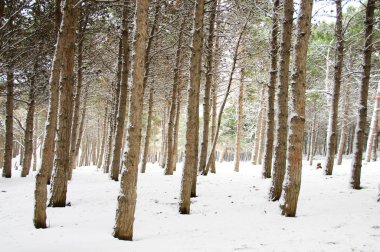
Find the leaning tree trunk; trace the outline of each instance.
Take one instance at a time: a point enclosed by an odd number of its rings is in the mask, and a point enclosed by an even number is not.
[[[363,52],[363,67],[360,90],[359,91],[359,107],[354,139],[354,151],[352,159],[351,168],[351,179],[350,184],[353,189],[361,189],[360,183],[362,160],[364,140],[365,140],[365,134],[367,111],[367,107],[368,89],[370,76],[372,51],[373,47],[372,42],[373,34],[374,16],[374,12],[376,0],[369,0],[367,4],[366,10],[365,27],[365,40]]]
[[[185,161],[184,161],[180,195],[179,210],[180,214],[190,214],[190,200],[194,179],[197,175],[198,153],[198,143],[199,125],[198,110],[199,99],[201,70],[203,30],[204,8],[205,0],[195,0],[194,14],[193,33],[192,39],[190,67],[190,80],[188,88],[187,120],[186,127]]]
[[[31,77],[31,78],[29,94],[29,99],[28,108],[25,127],[24,150],[23,160],[22,165],[21,177],[25,177],[29,174],[32,163],[33,147],[33,137],[35,106],[35,85],[36,75],[35,77],[36,72],[35,71]]]
[[[66,0],[61,30],[65,30],[65,36],[62,36],[63,53],[62,54],[62,67],[59,88],[59,111],[57,137],[56,143],[57,145],[52,186],[51,187],[51,196],[49,205],[53,207],[65,207],[66,203],[67,183],[67,174],[69,167],[70,142],[72,118],[72,97],[73,93],[72,89],[74,82],[74,65],[75,45],[78,10],[74,8],[74,4],[72,0]]]
[[[198,170],[204,172],[206,163],[207,153],[209,134],[210,108],[210,98],[211,90],[213,79],[213,56],[214,52],[213,48],[214,42],[214,30],[218,0],[212,0],[212,6],[210,11],[209,26],[209,31],[207,43],[206,75],[204,100],[203,107],[203,132],[202,137],[201,150],[199,160]]]
[[[181,28],[179,32],[175,63],[174,76],[172,90],[171,102],[168,122],[167,127],[167,146],[166,165],[164,175],[173,175],[173,171],[174,163],[173,161],[174,157],[174,144],[173,146],[174,137],[173,133],[175,125],[176,103],[178,93],[180,78],[180,67],[182,55],[182,45],[183,35],[186,18],[183,18],[181,24]]]
[[[238,104],[237,119],[236,139],[235,144],[234,165],[234,170],[235,172],[239,172],[240,158],[240,145],[242,132],[243,120],[243,109],[244,89],[244,68],[242,68],[241,71],[240,81],[239,88]]]
[[[273,3],[272,24],[271,37],[271,45],[270,58],[271,62],[270,69],[269,84],[267,90],[267,95],[266,99],[267,103],[266,128],[266,133],[265,131],[266,138],[264,156],[264,160],[262,168],[262,178],[271,178],[272,161],[273,153],[274,131],[274,109],[275,89],[277,78],[277,69],[278,41],[277,39],[279,31],[279,26],[278,15],[280,0],[274,0]]]
[[[373,145],[376,144],[376,140],[378,132],[378,112],[380,104],[380,83],[379,81],[377,90],[374,101],[375,100],[372,117],[371,119],[370,130],[368,136],[366,152],[366,156],[365,158],[366,162],[370,162],[371,158]],[[376,154],[376,148],[374,148],[375,152]]]
[[[141,173],[145,173],[146,169],[147,160],[149,149],[151,133],[152,124],[153,104],[153,99],[154,89],[155,88],[151,87],[149,93],[148,113],[147,120],[146,128],[145,132],[146,132],[144,144],[144,148],[143,153],[141,165]]]
[[[113,148],[113,155],[111,167],[111,173],[110,175],[112,180],[118,181],[120,166],[120,161],[122,148],[125,120],[127,107],[128,91],[129,60],[129,56],[130,52],[128,38],[128,29],[129,21],[128,23],[129,13],[129,1],[125,0],[123,6],[122,29],[122,66],[120,86],[120,94],[116,94],[119,96],[119,105],[117,113],[117,122],[116,127],[115,140]]]
[[[137,186],[138,164],[140,152],[142,117],[144,86],[143,84],[144,74],[147,34],[147,25],[149,0],[141,0],[136,2],[135,26],[133,46],[134,52],[133,56],[132,79],[129,114],[129,123],[127,135],[127,149],[125,153],[125,159],[122,173],[120,191],[118,198],[118,207],[116,213],[116,218],[113,235],[116,238],[123,240],[132,240],[133,236],[133,225],[137,194]]]
[[[61,31],[58,35],[49,79],[50,93],[49,106],[47,119],[45,125],[45,137],[42,148],[42,157],[41,166],[37,175],[36,176],[36,184],[34,194],[35,198],[33,223],[36,228],[46,228],[46,212],[47,190],[47,184],[50,179],[50,176],[53,164],[55,141],[54,143],[57,120],[59,94],[58,85],[60,73],[60,67],[63,49],[63,45],[68,32],[67,19],[69,13],[65,12],[65,20],[61,27]],[[72,1],[69,0],[65,2],[65,10],[72,8]],[[60,17],[60,5],[56,6],[57,12]],[[59,16],[57,19],[60,20]]]
[[[7,92],[6,107],[6,114],[5,129],[6,127],[5,136],[5,141],[4,162],[3,167],[2,176],[6,178],[11,178],[12,170],[12,160],[13,138],[13,117],[14,103],[13,99],[14,91],[14,75],[13,70],[10,66],[7,70],[7,84],[6,88]]]
[[[273,178],[269,196],[270,200],[275,201],[280,198],[282,191],[282,186],[284,178],[286,165],[287,136],[288,128],[288,102],[289,68],[291,43],[293,22],[293,14],[294,10],[293,5],[293,0],[284,1],[283,13],[282,36],[281,41],[279,65],[279,82],[276,94],[276,103],[275,103],[277,114],[276,113],[277,118],[275,126],[276,130],[276,135],[273,165]]]
[[[291,103],[290,131],[288,139],[287,166],[285,183],[283,189],[283,200],[280,206],[282,210],[282,214],[288,217],[293,217],[296,215],[297,205],[301,182],[302,162],[302,153],[305,118],[305,96],[306,74],[306,63],[308,47],[308,43],[311,31],[311,23],[313,0],[301,0],[300,11],[298,18],[296,43],[294,49],[294,59],[291,82],[291,92],[292,96]]]
[[[327,135],[327,153],[324,168],[324,175],[332,175],[336,149],[337,135],[337,123],[339,102],[339,98],[341,82],[342,74],[343,61],[344,51],[344,38],[342,24],[342,0],[336,0],[336,9],[337,15],[335,28],[336,48],[336,60],[334,68],[334,84],[329,115],[329,119]]]

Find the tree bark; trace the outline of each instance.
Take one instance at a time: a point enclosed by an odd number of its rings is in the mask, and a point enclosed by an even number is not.
[[[263,117],[261,123],[261,128],[260,141],[258,155],[257,159],[257,163],[258,165],[262,165],[263,156],[265,141],[266,122],[266,114],[267,114],[265,105],[263,105],[263,109],[262,116]]]
[[[271,47],[270,58],[271,62],[270,69],[269,84],[267,90],[267,100],[266,130],[265,134],[266,136],[264,160],[262,168],[262,174],[263,178],[271,178],[272,161],[273,153],[274,131],[274,109],[275,89],[277,78],[277,69],[278,41],[277,39],[279,31],[278,11],[279,11],[280,0],[274,0],[273,3],[272,21],[271,40]]]
[[[214,43],[214,30],[216,15],[216,11],[218,3],[218,0],[212,0],[212,6],[210,12],[209,27],[209,31],[206,50],[207,50],[206,69],[206,74],[205,91],[203,107],[203,132],[202,137],[201,150],[199,160],[198,170],[202,172],[205,170],[206,161],[209,135],[210,108],[210,98],[211,90],[213,79],[213,61],[214,49],[213,51]]]
[[[84,123],[86,116],[87,105],[88,89],[89,85],[88,83],[85,87],[85,91],[83,99],[83,105],[82,109],[81,120],[79,126],[79,134],[76,140],[75,145],[76,143],[75,151],[74,156],[75,154],[75,166],[76,166],[79,153],[80,146],[82,141],[82,138],[84,130]]]
[[[173,145],[173,171],[176,171],[176,168],[178,156],[178,144],[179,128],[179,124],[181,105],[181,85],[182,87],[181,83],[179,87],[177,90],[176,110],[176,114],[175,121],[173,136],[174,140]]]
[[[104,152],[106,140],[107,130],[107,119],[108,109],[108,105],[106,105],[105,108],[105,110],[103,122],[103,130],[102,141],[100,151],[97,162],[97,168],[101,168],[103,161]]]
[[[376,146],[376,140],[378,132],[378,114],[380,103],[380,81],[378,84],[377,93],[376,91],[374,106],[371,120],[370,129],[368,136],[366,152],[366,156],[365,158],[366,162],[370,162],[372,153],[372,149],[375,144]],[[376,152],[376,148],[374,148],[375,154]]]
[[[341,129],[341,133],[338,151],[337,162],[338,165],[341,165],[342,163],[343,154],[346,146],[347,135],[348,119],[348,115],[350,103],[349,98],[350,100],[349,83],[348,81],[344,86],[344,94],[345,94],[343,102],[343,116]],[[350,78],[347,79],[350,80]]]
[[[194,8],[193,34],[192,39],[190,66],[190,80],[188,88],[187,120],[186,127],[185,161],[184,161],[180,195],[179,210],[181,214],[190,214],[190,199],[193,189],[192,187],[197,174],[198,148],[199,120],[198,116],[199,112],[197,111],[199,104],[199,99],[201,72],[202,49],[203,33],[204,5],[206,1],[203,0],[196,0]]]
[[[241,69],[240,78],[239,90],[238,103],[237,119],[236,139],[235,144],[234,165],[234,170],[235,172],[239,172],[240,158],[240,145],[242,132],[243,120],[243,109],[244,89],[244,68]]]
[[[302,153],[305,118],[305,95],[306,71],[308,43],[311,31],[311,23],[313,0],[302,0],[301,2],[297,25],[297,36],[294,53],[294,60],[291,81],[291,107],[290,128],[288,140],[286,177],[283,189],[284,191],[283,200],[280,206],[282,210],[282,214],[288,217],[294,217],[296,214],[299,192],[301,183],[302,161]]]
[[[49,206],[56,207],[65,207],[66,203],[67,181],[67,174],[69,167],[70,140],[72,120],[72,99],[74,79],[74,62],[75,48],[76,30],[78,10],[74,8],[74,4],[72,0],[67,0],[65,3],[61,30],[64,35],[62,38],[63,51],[62,56],[62,68],[59,87],[59,102],[57,140],[57,145],[54,168],[53,180],[51,188],[51,196]]]
[[[129,63],[129,56],[130,52],[128,38],[128,29],[129,21],[128,23],[129,9],[129,1],[125,0],[123,6],[122,29],[122,66],[120,86],[120,90],[119,99],[119,103],[117,121],[116,129],[115,140],[113,148],[113,155],[111,167],[111,173],[110,175],[112,180],[118,181],[120,166],[120,161],[122,148],[125,120],[127,107],[128,91],[128,87]]]
[[[13,138],[13,124],[14,96],[14,73],[11,65],[7,70],[7,84],[6,88],[7,92],[6,107],[6,114],[5,129],[6,127],[5,136],[5,141],[4,162],[3,167],[2,176],[6,178],[11,178],[12,170],[12,160]]]
[[[280,57],[278,65],[279,69],[279,77],[278,75],[279,83],[276,92],[276,103],[275,103],[277,114],[276,113],[277,118],[275,126],[276,130],[276,135],[273,165],[273,178],[269,196],[270,200],[276,201],[280,198],[282,191],[282,186],[284,178],[286,165],[287,136],[288,126],[288,96],[289,74],[289,67],[293,20],[293,0],[284,1],[283,14],[283,19],[281,39],[281,45],[279,53]]]
[[[145,173],[146,169],[147,160],[149,149],[151,133],[152,124],[153,104],[153,97],[154,91],[153,86],[151,89],[150,87],[149,97],[148,112],[146,129],[145,131],[146,133],[144,147],[142,160],[141,165],[141,173]]]
[[[335,52],[336,56],[336,60],[334,68],[334,84],[329,115],[329,119],[327,135],[327,153],[325,161],[324,170],[324,175],[332,175],[333,168],[336,148],[337,136],[337,123],[339,102],[339,98],[341,82],[344,52],[344,38],[342,24],[342,0],[336,0],[336,11],[337,13],[335,29],[336,46],[336,50]]]
[[[118,198],[118,207],[116,213],[116,220],[113,235],[116,238],[123,240],[132,240],[133,236],[133,225],[137,194],[137,185],[138,163],[140,154],[141,132],[141,117],[143,105],[144,84],[143,86],[144,73],[147,36],[147,25],[149,0],[141,0],[136,2],[135,19],[136,17],[133,46],[134,51],[133,60],[131,94],[130,98],[129,121],[127,140],[127,149],[125,153],[125,160],[122,173],[120,191]]]
[[[265,85],[263,82],[261,86],[260,97],[260,105],[258,117],[255,132],[254,145],[252,153],[251,163],[254,165],[256,165],[257,164],[259,149],[261,132],[262,128],[263,112],[265,89]]]
[[[361,189],[360,182],[362,161],[363,149],[365,134],[367,111],[367,107],[368,89],[370,76],[371,64],[371,59],[373,47],[372,42],[373,34],[374,16],[374,12],[376,0],[369,0],[366,7],[365,30],[365,40],[363,54],[363,66],[360,89],[359,92],[359,107],[354,139],[354,148],[351,166],[351,177],[350,184],[353,189]]]

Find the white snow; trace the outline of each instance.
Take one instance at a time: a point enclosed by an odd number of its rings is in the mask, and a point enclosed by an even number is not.
[[[303,169],[301,190],[296,218],[288,218],[281,215],[278,202],[268,202],[267,197],[270,180],[261,180],[261,166],[253,166],[249,163],[242,163],[239,173],[233,172],[233,162],[217,164],[217,173],[198,177],[198,197],[192,200],[191,215],[179,215],[178,210],[178,201],[181,177],[180,170],[172,176],[163,176],[163,170],[156,165],[148,164],[146,174],[139,174],[138,185],[138,199],[134,232],[134,242],[116,240],[112,235],[119,184],[110,180],[106,175],[92,167],[80,167],[74,171],[73,180],[68,187],[68,200],[73,206],[64,208],[48,208],[48,229],[35,229],[32,222],[34,199],[34,173],[26,178],[19,178],[19,171],[13,171],[13,179],[0,178],[0,251],[182,251],[232,251],[236,250],[265,251],[380,251],[380,205],[377,201],[378,185],[380,181],[380,162],[370,163],[362,167],[362,190],[353,190],[349,188],[350,160],[344,160],[343,166],[334,166],[333,175],[328,177],[322,176],[322,169],[317,170],[306,165]]]

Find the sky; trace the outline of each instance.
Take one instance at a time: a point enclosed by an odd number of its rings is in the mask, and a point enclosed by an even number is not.
[[[331,23],[336,21],[335,20],[336,12],[335,1],[331,0],[316,0],[315,2],[314,0],[313,11],[313,22],[319,22],[323,21]],[[343,12],[346,12],[348,8],[352,6],[357,8],[361,6],[364,2],[363,0],[343,0],[342,3],[343,8]],[[295,1],[298,2],[300,1]]]

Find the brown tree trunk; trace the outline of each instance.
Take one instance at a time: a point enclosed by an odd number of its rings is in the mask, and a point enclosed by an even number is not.
[[[362,161],[363,149],[365,134],[367,111],[367,107],[368,89],[370,76],[372,51],[373,47],[372,42],[373,34],[374,16],[374,12],[376,0],[369,0],[366,7],[365,30],[365,41],[363,53],[363,69],[360,89],[359,94],[359,107],[354,139],[354,148],[351,166],[351,179],[350,184],[353,189],[361,189],[360,182]]]
[[[134,54],[133,56],[132,79],[129,115],[129,124],[127,138],[127,150],[125,154],[125,160],[122,173],[120,192],[118,198],[118,207],[116,213],[116,220],[113,235],[116,238],[123,240],[132,240],[133,236],[133,225],[137,194],[137,185],[138,163],[140,154],[141,132],[141,118],[143,103],[144,86],[143,86],[145,59],[147,36],[147,25],[149,0],[141,0],[136,2],[136,24],[133,44]]]
[[[350,103],[349,98],[350,98],[349,93],[350,95],[349,86],[349,82],[345,82],[347,83],[344,86],[344,94],[345,94],[343,102],[343,117],[342,122],[341,133],[338,151],[337,162],[338,165],[341,165],[342,163],[343,154],[346,147],[347,132],[348,122],[348,115]],[[347,79],[350,80],[350,78]]]
[[[101,168],[103,161],[104,151],[106,142],[107,128],[107,119],[108,109],[108,105],[106,105],[104,117],[103,122],[103,130],[102,141],[100,151],[97,162],[97,168]]]
[[[259,149],[261,133],[262,129],[263,114],[264,108],[263,110],[264,103],[265,89],[265,85],[263,82],[261,86],[260,99],[260,105],[255,132],[254,145],[252,153],[251,163],[254,165],[256,165],[257,164]]]
[[[11,178],[12,170],[12,160],[13,138],[13,118],[14,100],[13,102],[14,96],[14,75],[13,70],[10,65],[8,70],[7,68],[7,84],[6,88],[7,92],[6,109],[6,114],[5,129],[6,127],[5,136],[5,141],[4,162],[3,167],[2,176],[6,178]]]
[[[146,132],[145,138],[144,145],[143,155],[141,165],[141,173],[145,173],[146,169],[147,160],[149,149],[151,133],[152,124],[153,104],[153,99],[154,89],[152,88],[150,88],[149,99],[148,110],[147,123],[145,132]]]
[[[63,51],[62,56],[62,69],[60,78],[59,93],[60,100],[59,105],[59,111],[57,137],[57,145],[52,186],[51,187],[51,196],[49,206],[56,207],[65,207],[66,203],[67,181],[67,174],[69,167],[70,140],[72,120],[72,101],[74,78],[74,61],[77,18],[78,12],[74,7],[74,4],[72,0],[67,0],[65,3],[61,30],[64,35],[62,38]]]
[[[271,178],[272,161],[273,153],[274,131],[274,109],[275,89],[277,78],[277,69],[278,41],[277,39],[279,31],[279,26],[278,15],[280,0],[273,0],[272,22],[271,39],[271,44],[270,61],[271,59],[269,83],[267,90],[266,101],[267,101],[266,130],[265,134],[266,136],[265,149],[264,160],[262,168],[262,174],[263,178]]]
[[[178,145],[179,127],[180,112],[181,98],[181,85],[182,87],[181,83],[180,86],[177,90],[176,110],[176,114],[175,121],[173,136],[174,140],[173,145],[173,171],[176,171],[176,168],[178,156]]]
[[[294,54],[294,60],[291,81],[291,92],[292,96],[291,103],[290,131],[288,139],[287,162],[286,177],[283,189],[284,191],[283,200],[280,206],[282,210],[282,214],[288,217],[293,217],[296,215],[297,205],[301,182],[302,162],[302,153],[305,118],[305,94],[306,72],[306,63],[308,47],[308,43],[311,31],[311,23],[313,0],[302,0],[300,6],[300,11],[297,24],[297,35]]]
[[[372,153],[372,149],[375,144],[376,146],[376,140],[378,132],[378,112],[380,104],[380,81],[378,84],[377,92],[376,92],[374,105],[372,117],[371,119],[370,130],[368,134],[367,146],[366,151],[366,162],[370,162]],[[375,154],[376,152],[376,148],[374,148]]]
[[[284,178],[286,165],[287,136],[288,128],[288,97],[289,75],[289,67],[293,20],[293,0],[284,1],[283,14],[283,19],[281,39],[281,45],[279,53],[279,77],[278,75],[279,82],[276,93],[276,102],[275,104],[277,113],[276,114],[277,118],[275,126],[276,130],[276,136],[274,152],[273,168],[273,177],[269,195],[270,200],[275,201],[280,198],[282,191],[282,186]]]
[[[164,105],[162,117],[161,124],[161,139],[160,156],[159,165],[163,168],[165,167],[165,163],[166,159],[165,160],[166,144],[166,105]]]
[[[335,28],[336,46],[336,50],[335,52],[336,56],[336,60],[334,68],[334,84],[329,115],[329,121],[327,135],[327,153],[324,168],[324,175],[332,175],[334,163],[336,147],[337,137],[337,123],[339,102],[339,98],[341,82],[344,52],[344,38],[342,24],[342,0],[336,0],[336,9],[337,15]]]
[[[34,124],[35,102],[35,87],[36,75],[35,77],[36,72],[34,72],[30,79],[29,101],[27,114],[25,126],[24,151],[22,166],[21,177],[25,177],[30,174],[29,173],[30,171],[33,152],[33,134]]]
[[[198,146],[199,122],[198,113],[199,99],[201,70],[203,30],[204,8],[205,0],[196,0],[195,3],[194,11],[193,34],[192,39],[190,67],[190,80],[188,88],[187,120],[186,127],[185,161],[184,161],[180,195],[179,210],[180,214],[190,214],[190,198],[192,193],[194,193],[193,183],[196,182],[198,158]]]
[[[129,56],[130,52],[128,38],[128,29],[129,21],[128,23],[129,13],[129,1],[125,0],[123,6],[122,29],[122,66],[120,86],[120,92],[119,99],[119,103],[117,119],[115,140],[113,148],[113,155],[111,167],[111,173],[110,175],[112,180],[118,181],[120,166],[120,161],[122,148],[125,120],[127,107],[128,91],[128,87],[129,63]]]
[[[239,94],[238,99],[237,123],[236,136],[235,146],[234,163],[234,170],[235,172],[239,172],[240,158],[240,145],[242,133],[243,119],[243,109],[244,89],[244,68],[242,68],[240,74]]]
[[[84,122],[86,117],[87,103],[88,89],[89,85],[88,83],[85,87],[85,91],[83,99],[83,105],[82,109],[81,120],[79,126],[79,134],[76,140],[75,145],[76,145],[75,150],[75,154],[74,152],[75,158],[75,166],[77,165],[77,161],[79,153],[80,146],[82,141],[82,138],[84,130]]]
[[[258,154],[257,163],[258,165],[262,165],[263,155],[265,143],[265,139],[266,123],[266,113],[267,115],[265,104],[263,106],[262,118],[261,127],[260,141]]]
[[[34,128],[33,133],[34,131],[33,138],[33,157],[32,170],[35,171],[37,170],[37,151],[38,131],[38,117],[39,116],[35,115],[34,120]]]
[[[213,79],[213,58],[214,50],[213,52],[214,38],[214,30],[218,0],[212,0],[212,6],[210,12],[209,27],[209,31],[207,44],[206,51],[207,49],[206,70],[205,93],[204,97],[203,110],[203,132],[202,137],[201,150],[199,160],[198,170],[204,172],[206,163],[207,153],[209,134],[210,108],[210,98],[211,90]]]

